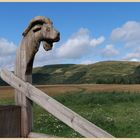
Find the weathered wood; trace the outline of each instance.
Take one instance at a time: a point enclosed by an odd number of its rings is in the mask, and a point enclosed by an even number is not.
[[[9,105],[7,106],[0,106],[0,137],[7,138],[12,137],[12,138],[16,137],[20,137],[21,136],[20,131],[20,125],[21,117],[20,112],[21,114],[21,108],[18,106],[13,105]]]
[[[32,101],[29,99],[23,94],[20,91],[16,90],[15,91],[15,99],[16,105],[20,105],[21,107],[21,137],[27,137],[28,133],[32,130],[33,123],[32,118]],[[16,75],[20,78],[25,81],[29,81],[31,84],[32,79],[31,77],[26,75],[24,72],[26,68],[25,65],[26,67],[26,56],[25,49],[19,50],[22,48],[18,48],[17,51],[17,55],[15,56],[17,56],[16,60],[15,75]]]
[[[30,84],[21,80],[12,73],[7,70],[1,70],[1,72],[0,74],[2,79],[12,86],[17,89],[23,93],[29,98],[42,107],[50,113],[69,126],[82,135],[86,137],[113,137],[113,136],[101,129],[95,125],[88,121],[71,110],[60,103],[44,93]]]
[[[28,136],[28,138],[58,138],[55,136],[53,136],[45,134],[33,132],[30,132]]]
[[[34,58],[39,48],[41,41],[43,41],[43,46],[45,50],[49,50],[52,48],[53,44],[53,42],[55,42],[59,41],[59,32],[58,32],[53,28],[51,20],[41,16],[37,16],[39,17],[36,17],[32,20],[27,28],[23,33],[23,39],[22,39],[20,47],[17,50],[16,58],[15,71],[15,75],[24,81],[26,81],[30,83],[32,83],[32,70]],[[32,131],[33,124],[32,117],[32,101],[23,94],[18,90],[16,88],[15,93],[15,100],[16,104],[21,106],[21,136],[23,137],[27,137],[29,132]]]

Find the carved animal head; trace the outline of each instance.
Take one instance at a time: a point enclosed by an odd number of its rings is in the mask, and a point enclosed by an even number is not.
[[[34,18],[30,21],[29,27],[28,25],[27,29],[23,32],[23,35],[24,37],[28,35],[30,31],[33,35],[34,33],[34,37],[38,39],[36,40],[43,41],[43,46],[46,51],[50,50],[51,48],[52,50],[53,43],[59,41],[60,39],[60,33],[55,29],[54,29],[52,21],[48,18],[42,17],[43,16],[38,16]]]

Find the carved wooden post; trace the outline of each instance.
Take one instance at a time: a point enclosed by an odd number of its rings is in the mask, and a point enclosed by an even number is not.
[[[15,100],[16,104],[21,106],[21,136],[23,137],[27,137],[28,133],[32,130],[33,123],[32,125],[32,101],[31,101],[25,96],[18,91],[16,89],[15,94]],[[17,54],[16,58],[17,57],[16,61],[15,74],[16,75],[23,80],[32,83],[32,74],[28,75],[25,73],[24,72],[26,68],[26,62],[27,64],[26,59],[27,55],[25,49],[18,48],[20,49],[17,50]]]
[[[30,83],[32,83],[32,69],[33,65],[34,57],[38,50],[40,45],[40,42],[43,41],[43,46],[46,51],[50,50],[52,48],[53,44],[53,42],[55,42],[59,41],[59,32],[56,31],[53,27],[52,22],[48,19],[44,17],[40,16],[38,16],[31,20],[31,21],[29,25],[25,31],[23,33],[23,38],[21,43],[20,48],[17,49],[16,60],[15,71],[15,75],[21,79]],[[32,101],[29,99],[23,94],[20,91],[16,90],[15,93],[15,100],[16,104],[21,106],[21,137],[27,137],[29,133],[30,132],[31,132],[33,126],[32,117]]]

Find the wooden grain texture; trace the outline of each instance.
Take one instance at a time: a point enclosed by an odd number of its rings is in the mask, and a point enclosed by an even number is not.
[[[55,136],[49,135],[40,133],[32,132],[30,132],[28,136],[28,138],[58,138]]]
[[[23,94],[20,91],[16,90],[15,91],[15,99],[16,105],[20,105],[21,107],[21,137],[27,137],[28,133],[32,130],[33,125],[32,116],[32,101],[29,99]],[[28,54],[26,54],[26,52],[25,47],[21,48],[18,48],[17,50],[15,70],[15,75],[22,79],[22,80],[27,81],[31,83],[32,81],[32,77],[25,74],[27,62],[26,61],[27,58],[26,58]]]
[[[20,113],[21,115],[21,108],[18,106],[11,105],[7,106],[0,106],[0,138],[7,138],[12,137],[10,138],[19,137],[21,136],[20,131],[20,127],[21,127],[20,125],[21,117]]]
[[[40,90],[31,85],[30,83],[26,82],[25,82],[17,77],[12,73],[7,70],[1,70],[1,72],[0,74],[2,79],[12,86],[17,89],[23,93],[29,98],[39,105],[47,111],[66,124],[82,135],[86,137],[91,137],[104,138],[102,137],[112,138],[113,136],[108,133],[80,116],[76,113],[71,110],[60,103],[44,93]]]
[[[41,41],[43,42],[43,46],[46,51],[52,49],[53,43],[59,41],[60,37],[58,36],[60,35],[59,32],[54,29],[52,21],[49,19],[41,16],[37,16],[31,20],[28,26],[23,33],[23,37],[19,48],[17,50],[16,58],[15,71],[15,75],[24,81],[31,83],[32,83],[32,70],[33,66],[34,58],[39,49],[39,48]],[[15,93],[15,98],[16,104],[21,106],[21,136],[23,137],[27,137],[29,133],[30,132],[31,132],[33,127],[32,114],[32,101],[23,94],[18,90],[16,88]]]

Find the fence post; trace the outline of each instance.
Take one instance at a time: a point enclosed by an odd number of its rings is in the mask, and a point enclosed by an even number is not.
[[[16,105],[20,105],[21,107],[21,137],[27,137],[30,132],[31,132],[33,126],[32,115],[33,117],[32,112],[32,101],[29,99],[23,94],[19,91],[15,89],[15,99]],[[27,64],[26,59],[27,61],[27,57],[26,50],[23,48],[18,48],[17,51],[16,58],[15,71],[15,75],[21,79],[25,81],[29,81],[27,82],[32,83],[32,74],[28,75],[26,75],[25,70],[29,68],[26,67]]]
[[[29,25],[25,30],[22,35],[23,35],[23,39],[22,39],[20,47],[17,50],[16,59],[15,70],[15,74],[16,76],[24,81],[31,83],[32,83],[32,71],[34,58],[39,48],[41,40],[43,42],[43,46],[46,51],[50,50],[52,47],[54,42],[55,42],[59,41],[59,32],[57,31],[53,28],[53,24],[51,20],[47,18],[41,16],[37,16],[30,21]],[[32,101],[19,91],[16,88],[15,93],[15,100],[16,104],[21,106],[21,136],[26,138],[31,131],[33,126],[32,116]]]

